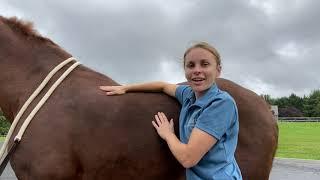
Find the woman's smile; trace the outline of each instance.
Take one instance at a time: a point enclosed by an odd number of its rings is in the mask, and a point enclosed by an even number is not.
[[[202,78],[196,77],[198,78],[192,78],[192,83],[196,85],[202,85],[204,83],[205,79],[206,78]]]

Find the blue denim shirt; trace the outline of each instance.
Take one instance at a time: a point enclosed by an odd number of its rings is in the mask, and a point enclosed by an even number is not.
[[[232,179],[241,180],[242,178],[239,166],[238,165],[234,156],[237,144],[239,128],[238,113],[235,101],[228,93],[219,89],[215,83],[206,91],[204,95],[197,99],[196,98],[190,86],[184,85],[177,86],[176,97],[182,106],[179,120],[180,140],[187,145],[192,129],[197,128],[213,136],[217,141],[215,145],[206,153],[198,163],[198,164],[190,168],[186,169],[186,176],[187,180],[228,180]]]

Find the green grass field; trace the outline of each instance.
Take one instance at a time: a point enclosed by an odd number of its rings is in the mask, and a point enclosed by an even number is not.
[[[295,158],[304,159],[315,159],[320,160],[320,122],[279,122],[279,138],[278,149],[275,157]]]

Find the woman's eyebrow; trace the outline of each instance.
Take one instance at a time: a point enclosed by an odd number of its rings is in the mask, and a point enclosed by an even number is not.
[[[209,60],[207,59],[202,59],[199,61],[203,62],[204,61],[209,62]]]
[[[201,60],[196,60],[201,62],[204,61],[210,61],[207,59],[199,59]],[[197,61],[195,60],[187,60],[186,62],[188,63]]]

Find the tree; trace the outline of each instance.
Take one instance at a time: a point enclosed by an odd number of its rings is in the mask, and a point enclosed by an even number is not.
[[[300,97],[293,93],[288,97],[282,97],[273,99],[270,95],[259,95],[264,99],[271,105],[277,105],[279,109],[279,115],[281,114],[280,111],[284,111],[283,112],[282,115],[284,116],[288,116],[283,114],[295,114],[296,116],[300,116],[300,111],[303,115],[301,116],[312,117],[320,117],[320,88],[319,90],[315,90],[308,96],[306,96]],[[292,107],[296,108],[297,109],[293,109]]]
[[[305,98],[305,101],[303,105],[303,112],[305,116],[312,117],[320,117],[320,90],[314,90],[310,95],[310,96]]]
[[[275,100],[273,98],[272,99],[270,95],[266,94],[261,94],[260,97],[262,97],[268,104],[273,105]]]
[[[298,96],[293,93],[288,97],[288,102],[289,106],[290,106],[294,107],[298,109],[302,112],[303,110],[303,102],[304,104],[303,98],[302,98]]]
[[[275,106],[276,104],[279,108],[283,108],[291,106],[290,105],[288,97],[280,97],[282,98],[277,98],[274,103]]]

